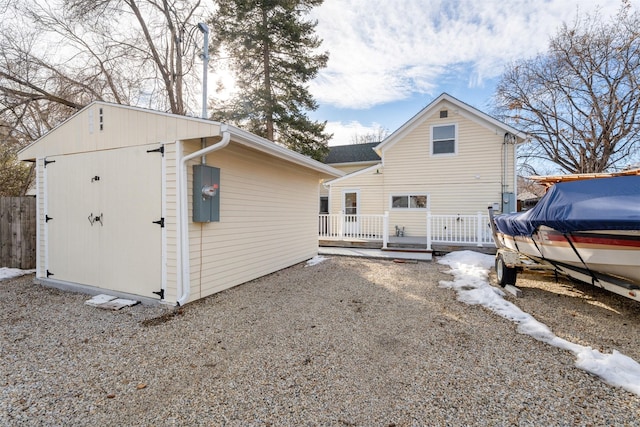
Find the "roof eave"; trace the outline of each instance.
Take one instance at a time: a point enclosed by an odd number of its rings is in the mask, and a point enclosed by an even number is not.
[[[329,185],[334,184],[341,181],[345,179],[351,178],[365,173],[372,170],[382,168],[383,166],[381,162],[379,162],[367,168],[366,168],[346,174],[340,177],[338,177],[332,180],[325,182],[324,185]]]
[[[278,145],[278,144],[256,135],[233,126],[228,125],[228,129],[231,134],[231,141],[238,143],[276,157],[299,165],[336,178],[344,176],[344,172],[322,163],[311,158]]]

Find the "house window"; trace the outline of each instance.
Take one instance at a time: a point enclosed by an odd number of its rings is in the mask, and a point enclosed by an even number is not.
[[[357,192],[344,192],[344,213],[347,215],[357,215]]]
[[[328,214],[329,212],[329,204],[328,197],[324,196],[321,196],[320,199],[319,213],[322,214]]]
[[[432,155],[439,155],[456,154],[456,137],[457,131],[455,123],[450,125],[432,126],[432,138],[431,151]]]
[[[427,205],[428,197],[426,194],[418,194],[414,195],[391,195],[391,209],[427,209]]]

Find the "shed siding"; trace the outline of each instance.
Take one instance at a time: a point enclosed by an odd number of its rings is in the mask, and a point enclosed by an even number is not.
[[[220,125],[212,122],[121,106],[97,103],[83,110],[18,154],[22,160],[37,159],[38,233],[38,277],[46,278],[48,265],[55,261],[59,274],[52,278],[122,291],[118,283],[131,280],[112,276],[117,272],[133,277],[130,261],[141,257],[122,249],[122,244],[137,235],[131,227],[107,234],[107,228],[125,221],[114,215],[124,209],[130,209],[138,202],[147,207],[147,187],[159,188],[160,196],[154,195],[154,211],[140,223],[161,236],[146,253],[154,252],[152,266],[140,267],[135,272],[144,276],[152,269],[154,285],[164,284],[164,302],[173,303],[180,297],[177,286],[180,272],[177,171],[180,157],[201,149],[201,138],[207,138],[208,146],[220,140]],[[192,166],[201,160],[195,158],[187,168],[188,213],[191,301],[306,260],[317,254],[318,185],[321,179],[338,174],[291,158],[280,159],[277,150],[263,149],[264,141],[252,141],[237,130],[241,143],[232,141],[227,147],[208,155],[208,165],[221,168],[221,222],[203,224],[191,222]],[[82,250],[77,243],[82,239],[65,238],[75,233],[70,224],[67,231],[58,225],[56,239],[52,239],[44,217],[54,201],[58,216],[77,211],[83,213],[78,222],[96,234],[103,232],[98,240],[84,239],[108,252],[109,260],[99,264],[105,271],[82,267],[100,254],[100,250]],[[104,215],[104,226],[91,223],[91,214],[103,213],[102,207],[84,206],[94,198],[89,190],[103,184],[111,185],[99,196],[110,211]],[[142,158],[132,158],[131,152],[158,162],[160,174],[139,171],[135,166]],[[119,194],[114,190],[128,188],[135,199],[118,206]],[[49,174],[44,165],[44,158],[58,161],[57,166],[69,165]],[[53,240],[58,246],[56,258],[49,260]],[[153,223],[164,217],[164,230]],[[129,293],[148,296],[150,292],[141,293],[127,287]],[[164,144],[163,158],[154,150]]]
[[[148,111],[136,108],[104,104],[95,104],[86,108],[72,118],[73,124],[67,122],[56,128],[46,135],[47,144],[34,144],[20,153],[20,158],[24,159],[111,149],[137,145],[170,142],[180,139],[195,138],[208,135],[212,136],[219,135],[220,127],[217,123],[194,119],[187,120],[183,117]],[[100,112],[102,108],[102,130],[100,130]]]
[[[317,198],[318,174],[284,161],[268,159],[255,151],[233,144],[207,156],[207,164],[221,168],[220,199],[220,223],[189,223],[189,233],[191,264],[191,301],[220,291],[311,258],[317,254]],[[191,192],[192,162],[188,168],[189,195]],[[199,147],[192,145],[187,147],[190,153]]]
[[[46,211],[45,196],[46,187],[45,186],[45,176],[44,159],[37,159],[36,162],[36,240],[36,277],[42,277],[42,275],[46,274],[46,256],[45,243],[46,239],[45,218]]]
[[[165,220],[166,244],[166,277],[165,300],[169,302],[175,302],[177,299],[177,283],[178,267],[179,263],[177,249],[178,246],[177,233],[178,226],[177,221],[177,183],[176,179],[178,167],[177,143],[169,143],[164,146],[165,165],[165,195],[166,193],[165,206],[166,211]]]

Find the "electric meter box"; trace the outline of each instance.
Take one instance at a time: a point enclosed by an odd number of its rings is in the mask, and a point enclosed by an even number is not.
[[[517,211],[517,205],[515,195],[513,192],[504,192],[506,193],[502,193],[503,199],[502,213],[512,213]]]
[[[199,164],[193,166],[193,222],[219,222],[220,218],[220,169],[206,165]]]

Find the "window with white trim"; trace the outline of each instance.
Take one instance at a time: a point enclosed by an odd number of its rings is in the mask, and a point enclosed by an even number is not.
[[[431,154],[435,156],[440,155],[447,155],[456,154],[457,150],[457,146],[456,142],[457,138],[457,126],[454,124],[450,124],[446,125],[434,125],[431,129]]]
[[[427,209],[428,196],[425,194],[410,194],[406,195],[391,195],[391,209]]]

